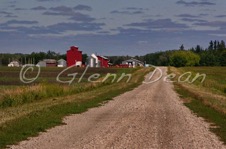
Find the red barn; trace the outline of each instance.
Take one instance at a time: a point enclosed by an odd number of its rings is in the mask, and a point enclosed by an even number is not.
[[[67,66],[69,67],[76,64],[78,61],[79,63],[82,62],[82,51],[79,51],[78,47],[73,46],[70,48],[71,49],[67,51]]]
[[[103,56],[97,56],[99,61],[100,61],[100,67],[104,67],[105,68],[109,67],[109,59]]]

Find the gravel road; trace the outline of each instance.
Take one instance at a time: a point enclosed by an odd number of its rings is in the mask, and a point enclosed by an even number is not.
[[[89,149],[104,149],[108,148],[121,149],[161,149],[201,149],[199,148],[211,149],[226,148],[213,133],[209,132],[209,124],[204,121],[203,119],[196,116],[187,108],[183,104],[173,89],[173,85],[162,80],[161,80],[151,84],[143,84],[132,91],[123,94],[115,98],[103,106],[91,109],[85,113],[69,116],[64,119],[66,125],[54,127],[46,132],[42,133],[38,136],[22,142],[19,145],[11,146],[12,149],[78,149],[82,148]],[[163,75],[166,75],[167,69],[163,67],[159,68],[163,71]]]

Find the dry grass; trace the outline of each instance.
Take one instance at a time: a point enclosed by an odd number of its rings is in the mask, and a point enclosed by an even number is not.
[[[6,122],[10,120],[12,120],[28,114],[34,111],[39,111],[46,108],[56,105],[62,104],[70,102],[80,102],[91,99],[101,94],[106,93],[114,89],[115,88],[121,89],[125,88],[130,85],[136,83],[141,82],[142,77],[140,77],[150,71],[150,69],[140,69],[133,73],[132,79],[129,83],[125,83],[125,80],[121,82],[117,83],[113,83],[113,84],[108,82],[102,83],[86,83],[76,84],[72,86],[58,86],[54,85],[54,89],[52,85],[41,84],[28,87],[29,86],[23,87],[19,87],[15,89],[5,89],[3,92],[4,96],[8,98],[13,97],[20,97],[21,94],[34,93],[42,94],[46,94],[46,87],[52,88],[52,89],[54,92],[58,88],[63,89],[64,95],[61,96],[47,97],[45,99],[35,100],[32,102],[21,104],[4,108],[0,108],[0,126]],[[70,92],[70,94],[65,94],[65,92]],[[78,91],[76,93],[76,90],[80,90]]]
[[[190,68],[192,67],[186,68],[179,68],[179,69],[172,67],[170,67],[170,71],[176,74],[179,76],[185,72],[188,71],[192,71],[194,74],[199,73],[205,73],[208,75],[203,83],[200,83],[199,81],[192,84],[186,83],[175,83],[178,87],[182,88],[191,94],[195,97],[199,99],[201,99],[204,104],[213,108],[220,112],[222,112],[226,114],[226,95],[224,92],[224,88],[226,84],[224,81],[225,78],[221,76],[226,76],[226,75],[226,71],[220,71],[225,68],[206,68],[208,67],[202,68]],[[211,74],[213,70],[214,71],[216,72],[213,74]],[[218,72],[220,76],[219,76],[217,74]],[[223,79],[221,82],[220,79]],[[224,73],[225,73],[225,74],[221,74]]]

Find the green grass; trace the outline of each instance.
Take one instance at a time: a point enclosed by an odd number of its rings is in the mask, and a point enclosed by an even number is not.
[[[101,95],[91,100],[80,103],[68,103],[51,107],[47,109],[41,111],[37,111],[25,116],[9,122],[4,125],[5,126],[0,127],[0,148],[7,146],[5,145],[13,144],[16,142],[27,139],[29,137],[38,135],[39,132],[42,132],[49,128],[62,124],[62,118],[67,115],[80,113],[85,112],[88,108],[100,106],[101,102],[109,100],[118,95],[133,88],[134,86],[130,86],[130,87],[126,89],[114,90]]]
[[[215,92],[222,93],[226,93],[226,67],[183,67],[178,69],[182,72],[186,72],[190,71],[194,73],[206,74],[206,80],[202,83],[196,82],[195,85],[200,86],[206,88],[208,88]]]
[[[188,99],[190,101],[188,102],[183,103],[195,113],[199,116],[205,118],[206,121],[212,123],[212,126],[210,130],[213,132],[226,144],[226,114],[223,113],[216,110],[210,106],[208,106],[203,103],[204,99],[193,94],[182,87],[178,85],[176,85],[176,91],[180,94],[181,98],[187,101],[186,99]]]
[[[13,105],[0,108],[0,112],[6,112],[7,110],[15,112],[18,116],[10,120],[5,121],[4,123],[0,125],[0,148],[4,148],[8,145],[11,145],[26,139],[32,136],[37,136],[39,132],[43,132],[52,127],[63,124],[62,121],[63,117],[67,116],[67,115],[80,113],[86,111],[90,108],[100,106],[102,102],[110,100],[114,97],[119,95],[127,91],[131,90],[141,84],[143,80],[146,73],[150,72],[150,69],[128,69],[124,70],[120,69],[119,71],[120,73],[124,72],[127,73],[131,72],[133,75],[132,79],[129,83],[125,83],[125,80],[121,82],[117,83],[109,83],[112,81],[108,79],[108,82],[103,83],[92,88],[89,87],[85,90],[82,89],[72,93],[73,94],[66,97],[60,95],[59,98],[48,98],[44,99],[39,97],[40,100],[32,100],[32,102],[16,103]],[[30,110],[30,106],[32,110],[26,114],[20,114],[20,110]],[[31,92],[31,97],[27,98],[28,100],[32,99],[34,95]],[[54,91],[56,88],[49,88]],[[36,106],[36,103],[41,106]],[[21,98],[25,100],[25,97]],[[53,96],[55,97],[55,92]],[[79,84],[76,85],[79,87]]]

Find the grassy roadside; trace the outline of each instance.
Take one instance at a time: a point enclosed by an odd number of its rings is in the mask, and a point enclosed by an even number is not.
[[[12,118],[12,119],[5,122],[4,124],[0,125],[0,148],[6,147],[6,145],[10,145],[26,139],[29,137],[38,135],[38,133],[55,126],[63,124],[61,119],[67,115],[80,113],[86,111],[90,108],[100,106],[102,102],[110,100],[114,97],[119,95],[136,87],[143,81],[144,75],[148,73],[151,69],[140,69],[132,73],[133,75],[132,79],[129,83],[125,83],[125,80],[121,82],[111,84],[111,83],[79,93],[75,95],[68,96],[66,97],[62,97],[52,98],[48,100],[39,101],[34,103],[27,103],[23,105],[18,105],[14,107],[8,107],[5,109],[0,109],[0,110],[14,109],[11,111],[22,113],[20,110],[22,109],[26,110],[30,108],[32,110],[27,113],[20,115],[22,116]]]
[[[212,86],[207,82],[211,82],[216,81],[210,76],[209,78],[207,75],[207,80],[206,78],[207,83],[201,84],[197,82],[193,84],[183,83],[176,82],[174,83],[175,89],[180,96],[180,97],[183,101],[185,105],[186,106],[199,116],[204,118],[207,122],[211,123],[211,128],[209,129],[213,132],[226,144],[226,115],[225,111],[226,105],[226,97],[219,92],[216,92],[213,88],[218,85],[215,82]],[[172,67],[170,68],[169,69],[169,73],[174,73],[178,76],[184,73],[186,71],[182,71]],[[188,68],[183,68],[184,70],[188,70]],[[208,87],[205,85],[208,84]],[[178,78],[174,79],[177,80]],[[196,72],[198,71],[193,71]]]
[[[27,85],[21,86],[15,86],[12,90],[11,86],[5,89],[4,88],[0,89],[1,93],[0,94],[0,108],[13,107],[20,105],[22,105],[28,103],[36,102],[40,100],[47,100],[50,98],[56,97],[60,97],[72,95],[83,92],[92,90],[93,89],[105,86],[109,84],[112,78],[113,77],[109,77],[109,79],[103,82],[87,82],[88,78],[83,76],[83,80],[87,80],[84,82],[77,83],[79,79],[72,81],[75,82],[70,85],[66,84],[57,84],[55,80],[55,83],[42,82],[40,83],[32,84],[28,87]],[[106,76],[105,74],[108,70],[109,72],[108,73],[117,75],[116,80],[120,77],[122,73],[131,74],[137,70],[135,69],[120,69],[116,70],[112,69],[102,69],[100,70],[96,69],[91,71],[90,77],[93,72],[93,74],[98,73],[100,76],[100,80],[102,79],[101,78]],[[49,69],[50,73],[50,78],[40,78],[42,79],[56,79],[54,76],[57,74],[53,68]],[[68,80],[72,79],[72,77],[67,77],[67,81]],[[80,71],[81,74],[82,69],[80,69],[76,71]],[[48,69],[44,70],[47,71]]]

